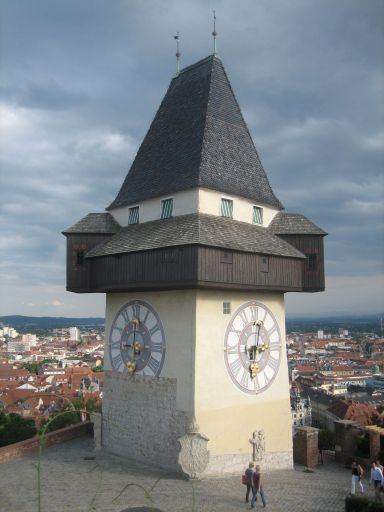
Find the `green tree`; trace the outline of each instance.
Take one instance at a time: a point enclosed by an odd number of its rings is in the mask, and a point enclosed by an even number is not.
[[[74,397],[76,398],[72,399],[72,403],[76,410],[85,409],[88,413],[91,412],[101,412],[101,405],[100,401],[96,398],[92,398],[88,399],[85,401],[83,397]]]
[[[6,446],[35,436],[37,432],[35,422],[31,419],[22,418],[19,414],[12,413],[8,415],[3,412],[0,412],[0,446]]]
[[[76,411],[72,411],[68,409],[65,414],[59,413],[54,418],[49,425],[46,430],[47,433],[66,427],[70,425],[80,423],[80,414]]]
[[[321,429],[319,430],[318,439],[318,446],[319,450],[333,450],[335,445],[334,434],[328,430],[326,429]]]
[[[22,367],[26,369],[31,373],[33,373],[37,375],[40,369],[40,363],[24,363],[23,362]]]

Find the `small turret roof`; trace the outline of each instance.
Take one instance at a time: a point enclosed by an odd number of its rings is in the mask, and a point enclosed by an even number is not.
[[[169,195],[178,191],[199,187],[211,189],[247,198],[259,203],[282,209],[281,203],[274,195],[243,117],[221,61],[217,56],[210,56],[182,70],[178,76],[173,79],[137,154],[118,194],[107,210],[136,203],[151,198],[163,195]]]
[[[73,225],[61,233],[66,234],[85,233],[92,234],[114,234],[120,229],[120,225],[116,221],[111,214],[105,212],[101,213],[90,213]]]
[[[269,230],[276,235],[302,234],[311,235],[326,235],[328,234],[303,215],[294,213],[279,212],[272,221],[269,226]]]

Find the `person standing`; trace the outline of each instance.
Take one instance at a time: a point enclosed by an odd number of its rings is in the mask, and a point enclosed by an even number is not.
[[[377,466],[376,462],[372,462],[371,469],[371,471],[370,486],[373,482],[374,486],[375,498],[376,500],[380,500],[380,490],[383,483],[383,473],[381,469]]]
[[[246,478],[247,476],[246,491],[245,502],[248,503],[249,501],[249,495],[251,490],[253,486],[254,464],[253,462],[250,462],[248,467],[245,472]]]
[[[263,504],[264,509],[266,506],[266,502],[264,493],[263,489],[263,485],[261,471],[260,466],[256,465],[256,470],[253,476],[253,486],[252,490],[253,492],[253,496],[251,502],[251,508],[255,508],[255,503],[257,499],[257,493],[259,493]]]
[[[363,474],[363,470],[360,464],[357,464],[357,462],[353,460],[352,465],[352,470],[351,489],[351,493],[353,496],[356,492],[356,484],[358,483],[360,487],[361,493],[364,493],[364,488],[362,483],[361,478]]]

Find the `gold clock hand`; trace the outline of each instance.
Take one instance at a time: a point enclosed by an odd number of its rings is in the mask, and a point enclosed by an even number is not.
[[[258,350],[259,346],[259,340],[260,334],[260,330],[263,324],[264,323],[260,320],[259,320],[256,322],[257,328],[258,326],[257,333],[256,350]]]

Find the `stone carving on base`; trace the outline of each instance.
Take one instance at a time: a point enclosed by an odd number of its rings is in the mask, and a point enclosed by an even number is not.
[[[188,433],[178,439],[181,446],[178,458],[178,461],[184,473],[191,479],[198,479],[205,470],[209,462],[209,452],[207,449],[208,438],[199,432],[199,427],[196,423],[195,419],[193,419],[188,430]]]
[[[265,450],[265,437],[264,430],[257,430],[253,432],[252,437],[249,441],[253,446],[253,461],[260,461],[264,458]]]

